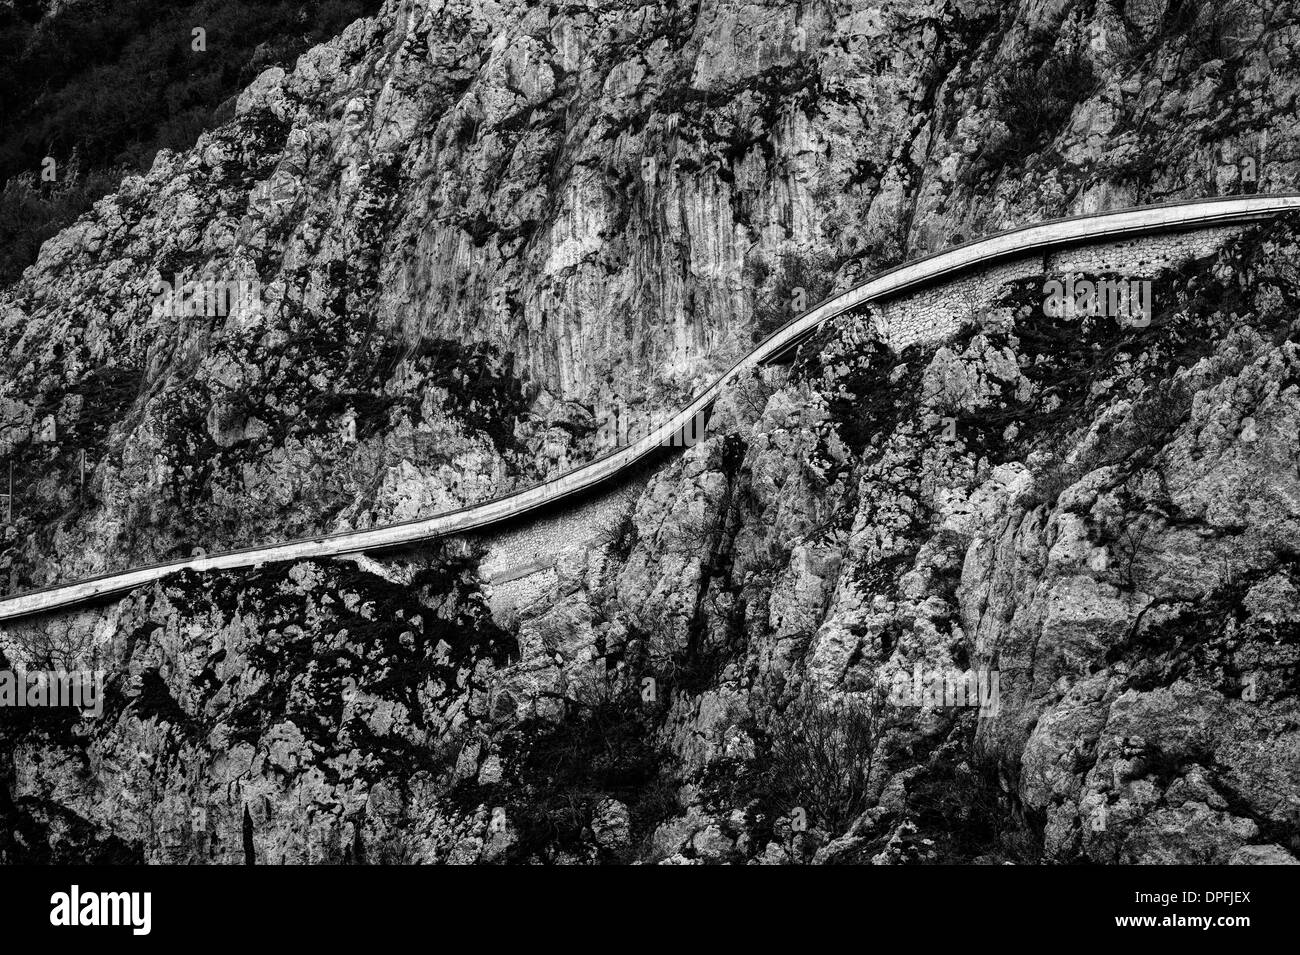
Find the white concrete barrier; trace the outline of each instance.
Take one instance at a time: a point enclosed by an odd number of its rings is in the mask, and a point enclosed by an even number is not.
[[[634,444],[611,452],[554,479],[485,502],[427,518],[353,532],[338,533],[145,566],[27,592],[0,600],[0,621],[70,606],[126,592],[181,570],[209,571],[234,569],[272,562],[338,556],[382,549],[482,529],[589,490],[615,478],[673,440],[672,436],[711,405],[721,390],[737,378],[786,351],[831,318],[867,302],[891,296],[1002,260],[1069,245],[1120,239],[1146,234],[1244,224],[1300,208],[1300,194],[1285,194],[1192,200],[1055,220],[1010,230],[935,253],[886,271],[813,307],[771,334],[677,414]]]

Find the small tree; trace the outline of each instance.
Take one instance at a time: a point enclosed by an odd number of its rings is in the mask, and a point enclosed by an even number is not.
[[[882,693],[872,692],[861,696],[830,700],[801,697],[774,719],[770,732],[771,743],[770,760],[766,773],[769,792],[789,810],[801,806],[815,824],[832,833],[841,832],[869,806],[876,747],[881,735],[885,709]]]
[[[1077,104],[1087,99],[1097,85],[1091,64],[1081,52],[1054,53],[1037,67],[1024,66],[1010,71],[996,88],[994,95],[996,114],[1007,127],[1007,135],[993,146],[984,160],[990,167],[1008,161],[1019,162],[1057,134]]]
[[[610,523],[599,530],[596,536],[596,544],[602,550],[606,551],[613,560],[621,563],[627,560],[638,539],[634,508],[630,507],[623,511]]]
[[[1133,589],[1137,587],[1141,562],[1151,549],[1155,522],[1145,514],[1135,519],[1127,522],[1121,531],[1115,545],[1121,581],[1126,588]]]

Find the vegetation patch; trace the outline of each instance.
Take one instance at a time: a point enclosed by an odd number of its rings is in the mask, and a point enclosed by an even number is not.
[[[506,862],[555,862],[565,857],[606,862],[629,862],[658,824],[673,815],[678,808],[674,788],[666,775],[667,755],[655,741],[661,714],[643,702],[636,691],[630,690],[587,702],[566,698],[564,715],[556,722],[531,718],[513,727],[500,744],[500,754],[506,773],[503,784],[462,786],[452,795],[466,809],[480,804],[503,805],[517,838]],[[612,798],[628,808],[630,827],[627,840],[616,847],[599,846],[591,826],[601,805]]]
[[[10,283],[34,259],[41,242],[71,222],[117,184],[125,173],[146,171],[159,148],[185,149],[203,132],[233,117],[233,98],[262,71],[275,65],[290,69],[299,54],[338,33],[353,20],[378,11],[378,0],[84,0],[42,17],[42,5],[23,3],[0,6],[0,86],[7,94],[0,106],[0,247],[0,284]],[[55,159],[60,174],[52,184],[37,180],[46,156]],[[206,31],[206,50],[194,51],[192,30],[199,25]]]

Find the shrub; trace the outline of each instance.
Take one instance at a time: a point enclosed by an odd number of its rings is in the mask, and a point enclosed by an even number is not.
[[[520,840],[513,851],[516,861],[551,858],[556,851],[586,853],[591,847],[590,827],[596,807],[607,798],[615,798],[628,806],[632,826],[630,851],[676,809],[675,790],[663,772],[665,755],[656,740],[654,713],[643,706],[636,693],[584,701],[565,699],[565,716],[558,724],[534,719],[518,725],[503,747],[503,757],[517,783],[506,798],[507,812],[517,828]],[[486,795],[472,786],[465,795],[471,802]]]
[[[803,309],[814,307],[831,292],[830,276],[822,269],[816,268],[807,257],[786,256],[781,259],[781,267],[771,295],[761,295],[756,305],[752,338],[754,342],[759,342],[781,327],[800,311],[796,306],[796,292],[801,289]],[[768,271],[765,265],[756,269],[751,279],[756,286],[762,284]]]
[[[907,786],[907,813],[924,834],[934,838],[938,854],[936,861],[945,864],[964,864],[979,856],[1020,864],[1036,864],[1042,857],[1042,823],[1031,818],[1013,797],[1002,791],[995,767],[970,763],[963,754],[968,747],[942,748]]]
[[[1020,161],[1055,136],[1076,105],[1090,94],[1096,83],[1091,64],[1078,52],[1061,55],[1053,54],[1037,68],[1023,67],[1010,71],[998,88],[994,98],[997,114],[1008,129],[1008,134],[983,157],[989,166]]]
[[[122,170],[116,168],[85,170],[75,154],[61,172],[58,182],[42,186],[33,172],[23,173],[7,181],[0,193],[0,285],[14,282],[26,267],[34,262],[43,243],[73,222],[97,200],[111,191],[120,180]]]
[[[637,541],[637,530],[632,507],[622,512],[618,518],[599,532],[596,542],[601,549],[606,551],[612,559],[620,563],[626,561]]]
[[[1135,399],[1124,427],[1109,429],[1088,451],[1069,458],[1066,454],[1066,435],[1061,435],[1060,446],[1051,453],[1046,464],[1035,473],[1033,490],[1020,500],[1022,506],[1031,507],[1041,504],[1054,505],[1061,493],[1097,468],[1122,465],[1131,471],[1163,449],[1190,413],[1194,392],[1184,379],[1176,379],[1159,383]]]
[[[1228,60],[1241,45],[1237,35],[1242,23],[1248,22],[1253,12],[1242,8],[1247,5],[1231,0],[1209,3],[1202,0],[1178,0],[1167,8],[1159,37],[1182,37],[1191,51],[1198,55],[1201,61]],[[1270,19],[1267,11],[1261,8],[1256,12]]]
[[[859,698],[846,698],[834,701],[802,697],[774,719],[770,729],[770,755],[764,774],[764,787],[785,813],[799,806],[808,813],[810,822],[832,833],[842,832],[869,806],[876,747],[880,739],[885,708],[882,695],[874,692]]]
[[[1135,589],[1139,582],[1138,578],[1142,561],[1150,553],[1155,537],[1155,522],[1149,515],[1140,515],[1126,523],[1114,544],[1118,564],[1117,568],[1122,585],[1129,590]]]

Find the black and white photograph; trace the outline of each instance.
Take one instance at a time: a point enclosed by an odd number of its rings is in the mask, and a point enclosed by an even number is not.
[[[1251,881],[1300,859],[1300,3],[1288,0],[0,0],[0,878],[47,888],[6,914],[44,930],[103,929],[86,939],[159,935],[167,885],[266,886],[264,867],[332,868],[330,906],[409,866],[856,866],[830,883],[881,894],[912,877],[952,887],[1020,878],[1026,909],[1063,904],[1055,887],[1085,876],[1112,895],[1072,906],[1114,937],[1178,939],[1181,928],[1232,946],[1269,921]]]

